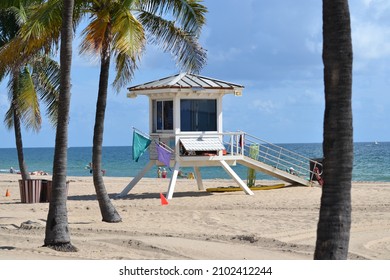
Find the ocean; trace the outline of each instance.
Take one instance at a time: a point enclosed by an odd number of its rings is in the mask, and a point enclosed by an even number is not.
[[[379,143],[354,143],[354,158],[353,181],[373,181],[390,182],[390,142],[383,142]],[[120,147],[103,147],[103,169],[106,170],[106,176],[117,177],[133,177],[147,164],[149,157],[147,151],[136,163],[132,159],[132,150],[130,146],[124,146]],[[42,170],[51,174],[52,172],[54,148],[25,148],[24,152],[26,164],[30,172]],[[86,166],[91,161],[92,147],[70,147],[68,150],[68,176],[91,176]],[[278,144],[280,146],[310,158],[322,158],[322,144],[318,143],[307,143],[305,144]],[[17,153],[15,148],[0,148],[0,172],[8,172],[11,167],[18,169]],[[203,179],[231,178],[226,173],[222,167],[205,167],[200,169]],[[246,179],[247,175],[247,168],[243,166],[238,165],[233,167],[235,171],[242,179]],[[157,168],[153,167],[146,175],[146,177],[157,177]],[[256,178],[259,179],[274,179],[266,175],[258,172]],[[193,172],[192,168],[182,168],[183,172]],[[168,169],[168,178],[170,173]]]

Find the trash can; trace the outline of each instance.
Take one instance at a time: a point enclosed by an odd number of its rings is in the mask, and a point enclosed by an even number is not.
[[[40,202],[49,202],[51,201],[52,185],[52,180],[42,180],[42,185],[40,198]],[[67,181],[66,184],[66,189],[68,195],[69,185],[69,181]]]
[[[40,179],[29,179],[25,180],[19,180],[19,184],[21,201],[23,203],[39,203],[40,201],[42,184],[42,180]]]
[[[41,189],[40,202],[50,202],[51,194],[52,185],[52,181],[50,180],[42,180],[42,185]]]
[[[310,161],[310,176],[309,176],[311,181],[313,180],[318,181],[316,176],[314,172],[314,168],[317,167],[319,171],[319,174],[322,174],[323,170],[323,159],[325,158],[312,158]],[[314,163],[316,162],[320,163],[318,164]]]

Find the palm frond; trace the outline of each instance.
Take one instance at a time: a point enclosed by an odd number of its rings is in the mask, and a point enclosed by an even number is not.
[[[18,90],[18,110],[19,116],[21,121],[27,129],[32,129],[33,131],[37,131],[40,129],[42,120],[41,117],[39,102],[38,96],[35,88],[33,79],[29,68],[25,66],[21,72],[20,71]]]
[[[49,119],[53,126],[57,125],[58,108],[58,104],[60,81],[60,67],[58,63],[50,58],[50,57],[46,55],[44,56],[40,56],[36,59],[32,65],[33,72],[32,75],[33,82],[40,99],[45,104],[46,108],[46,113]]]
[[[18,68],[22,63],[22,61],[26,59],[21,53],[23,52],[24,46],[24,42],[18,37],[16,37],[10,41],[6,44],[1,47],[0,50],[0,73],[8,73],[13,70],[11,69]]]
[[[44,48],[48,53],[54,45],[57,49],[60,37],[60,31],[62,19],[62,0],[49,0],[51,1],[46,1],[40,5],[35,7],[26,23],[21,27],[20,35],[22,39],[26,44],[23,53],[28,56]]]
[[[32,129],[35,131],[39,131],[41,124],[41,119],[38,99],[34,88],[29,69],[26,67],[18,71],[14,70],[8,83],[8,88],[10,104],[10,109],[6,112],[5,122],[8,128],[13,127],[13,115],[15,112],[17,116],[27,129]]]
[[[126,53],[131,56],[138,56],[139,53],[141,53],[145,46],[146,39],[143,27],[141,23],[138,20],[126,7],[122,7],[116,11],[112,19],[112,31],[113,37],[112,41],[113,49],[114,50],[119,53]]]
[[[13,55],[18,55],[18,53],[13,51],[12,47],[8,46],[9,42],[16,36],[19,30],[19,26],[15,23],[15,16],[7,10],[3,9],[5,10],[0,10],[0,76],[5,77],[8,73],[10,69],[9,65],[11,62],[14,63]]]
[[[137,59],[134,57],[129,56],[123,53],[116,55],[116,76],[113,85],[116,91],[119,92],[132,78],[136,69],[137,69]]]
[[[6,77],[7,73],[5,71],[1,71],[0,69],[0,82]]]
[[[112,43],[112,48],[114,53],[114,57],[116,57],[116,77],[113,83],[113,85],[117,92],[130,81],[133,76],[137,63],[140,59],[145,48],[146,43],[146,39],[143,27],[142,25],[126,7],[119,8],[113,17],[112,24],[112,32],[113,36]]]
[[[10,7],[19,7],[21,6],[25,7],[29,6],[42,4],[45,0],[1,0],[0,5],[0,9],[6,9]]]
[[[14,15],[9,11],[5,9],[0,9],[0,47],[1,47],[6,44],[9,40],[16,36],[17,33],[20,27],[16,24],[16,20]]]
[[[86,54],[84,53],[95,54],[100,54],[103,48],[103,46],[107,41],[108,30],[110,26],[110,16],[109,11],[103,10],[94,15],[91,21],[86,28],[82,31],[81,35],[83,39],[80,45],[80,54]]]
[[[10,79],[8,85],[11,106],[5,117],[5,122],[8,128],[13,126],[14,111],[24,125],[28,128],[38,131],[41,125],[41,115],[39,105],[39,100],[43,101],[47,108],[47,114],[52,123],[56,125],[57,117],[57,107],[59,83],[59,65],[43,53],[52,50],[51,45],[60,38],[46,38],[46,36],[56,36],[54,30],[59,29],[61,25],[61,10],[60,5],[62,1],[56,0],[45,1],[43,0],[10,0],[8,1],[2,1],[0,5],[0,21],[3,23],[2,19],[12,18],[8,23],[8,33],[3,44],[0,45],[0,77],[2,78],[9,74]],[[49,32],[43,30],[48,28]]]
[[[173,19],[177,22],[181,29],[183,29],[187,32],[196,35],[194,36],[199,36],[202,28],[206,21],[207,7],[201,4],[203,2],[199,0],[141,0],[141,10],[153,14],[161,16],[164,15],[171,14]]]
[[[161,47],[163,50],[172,54],[178,66],[185,71],[197,73],[202,69],[206,62],[207,55],[206,50],[202,48],[198,42],[197,37],[193,34],[189,33],[182,29],[176,27],[174,22],[166,20],[153,14],[144,12],[139,15],[140,21],[147,30],[151,40],[155,44]]]
[[[7,129],[11,130],[14,126],[13,109],[12,104],[9,109],[7,111],[4,118],[4,123]]]

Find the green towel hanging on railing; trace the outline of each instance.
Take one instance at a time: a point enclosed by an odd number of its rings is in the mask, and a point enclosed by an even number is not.
[[[139,133],[134,129],[133,133],[133,137],[132,156],[134,161],[138,162],[139,159],[143,153],[144,153],[151,143],[151,140],[149,139],[145,136]]]

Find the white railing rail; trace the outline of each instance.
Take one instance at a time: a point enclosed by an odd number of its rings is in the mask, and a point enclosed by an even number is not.
[[[317,168],[322,171],[317,175],[321,175],[323,169],[321,163],[313,159],[308,158],[292,151],[241,131],[237,132],[229,133],[224,133],[224,144],[227,148],[229,153],[233,155],[243,155],[253,158],[253,153],[250,154],[251,147],[255,147],[258,152],[254,159],[274,167],[275,168],[285,171],[303,178],[308,178],[310,181],[316,178],[317,174],[313,171]]]

